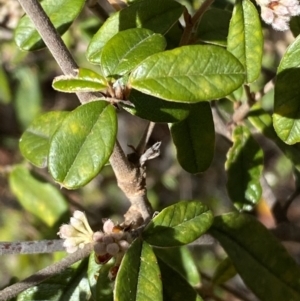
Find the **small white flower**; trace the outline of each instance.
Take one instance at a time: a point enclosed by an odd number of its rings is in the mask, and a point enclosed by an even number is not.
[[[300,5],[298,0],[256,0],[261,7],[261,17],[267,24],[271,24],[274,29],[280,31],[284,31],[289,29],[289,23],[292,16],[300,15]]]

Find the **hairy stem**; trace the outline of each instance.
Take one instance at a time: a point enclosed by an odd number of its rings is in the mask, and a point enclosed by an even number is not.
[[[84,247],[86,248],[81,249],[58,262],[51,265],[41,270],[27,278],[0,291],[0,301],[5,301],[12,298],[16,296],[23,291],[38,284],[55,275],[62,272],[67,268],[76,262],[88,256],[91,252],[93,248],[93,244],[89,244]]]

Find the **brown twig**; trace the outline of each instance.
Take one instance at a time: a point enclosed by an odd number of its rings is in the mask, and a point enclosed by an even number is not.
[[[41,270],[27,278],[0,291],[0,301],[5,301],[12,298],[16,296],[23,291],[38,284],[55,275],[62,272],[67,268],[76,262],[86,257],[90,254],[93,249],[93,244],[89,244],[84,247],[86,248],[81,249],[58,262],[51,265]]]

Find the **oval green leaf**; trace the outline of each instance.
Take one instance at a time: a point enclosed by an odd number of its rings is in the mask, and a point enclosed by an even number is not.
[[[193,288],[178,272],[161,260],[158,260],[161,273],[161,277],[163,282],[163,294],[164,300],[173,301],[183,301],[181,300],[190,301],[204,301],[197,293]]]
[[[245,68],[246,72],[246,82],[250,83],[254,81],[259,77],[261,69],[263,50],[263,35],[259,16],[256,8],[250,0],[238,0],[235,5],[230,23],[228,37],[227,49],[238,58]]]
[[[84,185],[97,175],[109,158],[114,146],[117,128],[117,122],[115,108],[103,101],[96,101],[80,106],[69,114],[64,120],[59,128],[54,134],[50,142],[48,161],[48,167],[53,179],[63,186],[70,189],[75,189]]]
[[[149,56],[156,53],[164,50],[166,46],[166,42],[163,36],[160,34],[155,33],[150,30],[142,28],[133,28],[135,29],[130,29],[119,32],[106,43],[101,53],[101,67],[105,76],[112,76],[123,75],[127,73],[137,66],[141,62]]]
[[[18,295],[17,301],[40,301],[44,300],[51,301],[60,301],[64,300],[73,301],[90,301],[90,289],[88,281],[86,277],[86,272],[87,260],[83,260],[82,262],[76,263],[70,267],[69,267],[60,273],[50,278],[38,285],[30,288]]]
[[[254,127],[260,131],[268,138],[273,140],[280,149],[285,155],[288,158],[293,162],[294,167],[298,170],[300,170],[300,144],[289,145],[283,142],[277,135],[273,127],[271,115],[265,111],[257,105],[254,105],[251,109],[248,115],[248,119]]]
[[[61,35],[66,32],[74,20],[80,13],[85,3],[85,0],[57,0],[54,2],[51,0],[42,0],[41,5],[55,27],[56,29]],[[36,29],[34,25],[26,14],[19,22],[16,28],[15,33],[15,41],[17,45],[20,49],[28,51],[33,50],[37,50],[46,47],[42,39]]]
[[[250,211],[259,201],[262,193],[262,189],[260,183],[260,178],[263,167],[263,151],[252,136],[248,128],[244,126],[237,126],[233,133],[233,146],[229,149],[225,166],[227,170],[228,179],[227,184],[227,190],[230,197],[235,206],[239,210],[245,210]]]
[[[38,167],[43,168],[47,166],[47,159],[50,145],[49,142],[54,132],[58,129],[62,122],[69,112],[57,111],[44,114],[36,118],[30,125],[23,134],[19,142],[19,147],[22,155],[34,165]]]
[[[244,82],[244,68],[240,63],[232,54],[218,46],[204,46],[195,45],[191,46],[185,46],[161,53],[154,54],[145,60],[134,70],[129,79],[131,87],[144,93],[171,101],[184,102],[190,102],[190,103],[219,98],[226,96],[238,88]]]
[[[198,270],[196,266],[195,261],[189,250],[185,245],[181,247],[173,248],[154,248],[155,255],[170,267],[176,271],[183,277],[184,277],[191,286],[198,286],[200,283],[200,276]]]
[[[210,165],[214,156],[215,137],[214,124],[210,104],[205,102],[203,102],[190,105],[190,113],[188,117],[182,121],[171,125],[171,135],[176,148],[178,161],[180,164],[187,172],[195,174],[205,171]]]
[[[16,165],[11,172],[9,176],[9,183],[11,190],[18,199],[20,203],[25,209],[27,211],[31,213],[39,219],[43,221],[47,226],[51,227],[55,225],[66,211],[67,211],[68,207],[66,201],[57,189],[50,184],[41,182],[34,178],[30,173],[27,168],[20,165]]]
[[[179,18],[183,12],[184,7],[177,2],[172,0],[152,0],[151,2],[147,0],[138,1],[116,13],[108,19],[106,21],[93,38],[90,43],[87,52],[87,58],[91,63],[100,64],[101,60],[101,51],[105,44],[116,34],[120,31],[132,28],[147,28],[157,33],[164,34],[170,29]]]
[[[248,215],[233,213],[228,214],[216,217],[212,226],[210,232],[221,244],[232,261],[237,271],[251,291],[256,294],[260,301],[281,300],[300,300],[300,269],[281,244],[267,229],[254,218]]]
[[[134,105],[128,104],[130,105],[121,103],[122,107],[128,112],[141,118],[155,122],[161,122],[172,123],[180,121],[186,118],[190,111],[190,105],[185,103],[168,102],[159,98],[154,97],[150,95],[144,94],[136,90],[131,90],[129,97],[130,102]]]
[[[80,68],[77,76],[65,75],[59,76],[54,79],[52,84],[53,88],[59,91],[64,92],[74,93],[81,92],[95,92],[100,91],[107,88],[108,84],[105,78],[101,75],[89,69]]]
[[[182,201],[166,208],[163,210],[155,217],[151,221],[143,232],[142,236],[150,245],[161,247],[173,247],[185,245],[195,240],[207,231],[211,224],[213,219],[212,212],[204,205],[198,201]]]
[[[145,242],[139,239],[136,239],[125,254],[120,266],[115,283],[114,298],[115,301],[140,301],[149,300],[162,301],[162,284],[157,260],[151,247]]]
[[[10,86],[8,77],[4,69],[0,64],[0,92],[1,90],[0,99],[0,103],[5,104],[7,104],[11,102],[12,98],[12,92]]]
[[[222,46],[227,46],[227,39],[230,20],[232,15],[230,11],[221,9],[211,8],[204,13],[200,21],[198,29],[197,36],[200,41]]]
[[[274,128],[279,138],[288,144],[294,144],[300,141],[300,92],[298,83],[300,79],[300,62],[299,58],[300,52],[300,35],[289,47],[283,57],[279,66],[275,86],[274,107],[273,122]]]

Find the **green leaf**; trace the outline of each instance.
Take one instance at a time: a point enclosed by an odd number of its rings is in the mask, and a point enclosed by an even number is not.
[[[172,269],[169,265],[165,264],[163,260],[158,260],[161,273],[161,277],[163,282],[163,294],[164,300],[173,301],[183,301],[181,300],[190,301],[203,301],[202,299],[190,285],[176,270]]]
[[[44,10],[49,17],[52,23],[61,35],[67,31],[71,24],[81,11],[85,3],[85,0],[56,0],[54,3],[53,0],[43,0],[41,4]],[[45,47],[44,43],[41,38],[34,25],[26,14],[19,22],[16,28],[15,33],[15,41],[18,47],[23,50],[37,50]]]
[[[188,281],[191,286],[198,286],[200,283],[200,277],[194,259],[186,246],[174,248],[154,248],[155,255],[170,267],[172,268]]]
[[[150,30],[142,28],[135,28],[122,31],[113,36],[105,45],[101,53],[101,67],[105,76],[113,76],[126,74],[134,68],[147,57],[153,54],[164,50],[166,46],[165,38],[160,34],[156,34]]]
[[[67,204],[59,191],[54,187],[50,184],[41,182],[35,179],[30,173],[27,168],[20,165],[15,165],[9,176],[9,183],[11,190],[18,199],[20,203],[25,209],[27,211],[31,213],[44,222],[47,226],[52,227],[60,218],[67,210]]]
[[[106,20],[106,21],[93,38],[90,43],[87,52],[87,58],[91,63],[100,64],[101,54],[102,49],[106,43],[116,34],[121,31],[132,28],[147,28],[157,33],[164,34],[170,29],[179,18],[183,12],[184,7],[175,1],[171,0],[150,0],[152,1],[144,0],[142,1],[138,1],[118,12]]]
[[[300,170],[300,145],[299,143],[292,145],[288,145],[281,140],[277,135],[273,127],[271,115],[265,111],[257,105],[256,105],[251,108],[251,110],[248,115],[248,119],[251,123],[254,126],[268,138],[273,140],[280,149],[285,155],[288,158],[293,162],[294,167],[298,170]]]
[[[196,102],[224,97],[239,87],[244,82],[244,70],[241,64],[232,54],[218,46],[204,46],[194,45],[192,46],[185,46],[161,53],[154,54],[145,60],[134,70],[129,79],[129,82],[133,88],[147,94],[171,101],[184,102]]]
[[[173,247],[185,245],[195,240],[207,231],[211,224],[213,219],[212,212],[204,205],[198,201],[182,201],[166,208],[151,220],[143,232],[142,236],[150,245],[161,247]]]
[[[260,178],[263,167],[263,152],[260,147],[251,135],[250,131],[244,126],[237,126],[233,133],[233,145],[227,155],[227,160],[225,164],[228,176],[227,187],[228,193],[235,206],[239,210],[246,210],[250,211],[259,201],[262,193],[262,189],[260,183]]]
[[[197,35],[200,40],[201,41],[222,46],[227,46],[227,39],[230,20],[232,15],[230,11],[215,8],[211,8],[204,13],[200,21],[198,29]]]
[[[14,98],[14,104],[18,120],[24,129],[28,126],[39,113],[41,109],[42,99],[42,94],[40,86],[40,82],[39,77],[36,70],[27,67],[24,67],[15,71],[15,75],[18,81],[18,85],[16,90],[16,94]]]
[[[214,273],[212,280],[214,284],[222,284],[227,281],[234,277],[237,273],[235,268],[230,258],[228,257],[225,258],[225,259],[221,261]]]
[[[251,216],[237,213],[229,213],[215,218],[213,225],[210,229],[210,233],[219,241],[234,264],[236,269],[246,284],[257,296],[261,301],[280,300],[300,300],[300,269],[281,244],[266,228]]]
[[[273,122],[274,128],[279,138],[288,144],[294,144],[300,141],[300,91],[298,86],[298,82],[300,79],[300,62],[299,58],[300,50],[300,35],[288,48],[279,65],[275,87],[274,107]]]
[[[107,88],[108,84],[105,78],[101,75],[89,69],[79,68],[77,76],[65,75],[59,76],[54,79],[52,84],[53,88],[59,91],[64,92],[76,93],[77,92],[96,92]]]
[[[187,171],[194,174],[205,171],[211,164],[214,154],[215,137],[214,124],[210,106],[210,104],[205,102],[197,103],[190,106],[190,113],[188,117],[182,121],[174,124],[171,127],[171,135],[177,151],[177,158],[181,166]]]
[[[75,189],[84,185],[97,175],[109,158],[114,146],[117,128],[117,124],[116,115],[114,107],[103,101],[94,101],[78,107],[67,116],[52,137],[50,143],[48,162],[48,167],[51,174],[55,180],[63,186],[69,189]]]
[[[171,123],[180,121],[186,118],[190,111],[190,105],[185,103],[178,103],[166,101],[140,92],[136,90],[131,90],[129,97],[130,102],[134,105],[121,104],[124,109],[130,113],[139,117],[145,119],[155,122],[166,122]]]
[[[162,286],[158,264],[152,249],[147,243],[139,239],[136,239],[125,254],[120,266],[115,283],[114,300],[117,301],[136,301],[153,300],[158,301],[162,300]]]
[[[237,0],[235,5],[230,23],[228,37],[227,49],[238,58],[245,68],[246,72],[246,82],[250,83],[254,81],[259,77],[261,68],[263,49],[263,35],[259,16],[256,8],[250,0]]]
[[[38,167],[42,168],[47,166],[47,160],[49,149],[50,144],[49,143],[50,139],[55,131],[59,128],[62,122],[69,112],[59,111],[55,111],[44,114],[34,119],[34,120],[26,130],[21,137],[19,144],[20,150],[23,156],[33,164]]]
[[[0,97],[0,103],[5,104],[7,104],[11,102],[12,96],[8,78],[6,73],[4,69],[0,63],[0,92],[1,90]],[[1,60],[0,58],[0,62],[2,63]]]
[[[110,261],[104,265],[100,265],[95,262],[94,251],[89,257],[89,261],[88,266],[87,275],[93,299],[94,300],[109,301],[113,301],[113,291],[112,282],[108,276],[110,268],[112,268],[114,264],[112,261]]]
[[[18,295],[17,301],[60,301],[64,300],[73,301],[89,301],[91,295],[88,281],[86,277],[86,272],[87,260],[84,260],[79,263],[73,265],[57,275],[50,278],[37,286],[32,287]]]

